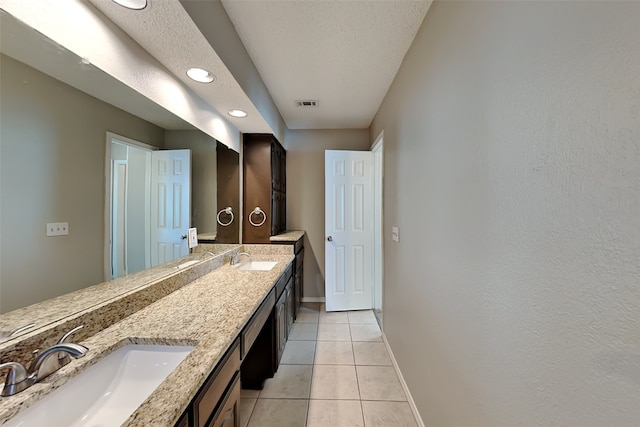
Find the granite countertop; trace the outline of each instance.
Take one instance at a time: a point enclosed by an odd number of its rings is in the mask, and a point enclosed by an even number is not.
[[[251,256],[256,260],[270,260],[279,262],[271,271],[238,271],[227,263],[82,342],[90,350],[85,357],[75,360],[45,380],[14,396],[0,399],[0,424],[16,414],[21,407],[31,405],[42,396],[60,386],[83,369],[95,363],[115,349],[129,343],[189,345],[195,345],[194,349],[122,426],[173,426],[259,306],[287,266],[294,259],[293,255],[256,255]]]
[[[275,236],[271,236],[270,239],[271,242],[295,242],[304,236],[305,231],[301,230],[288,230]]]
[[[200,242],[200,240],[205,241],[215,241],[217,236],[217,232],[206,232],[202,233],[198,233],[197,236],[197,238]]]

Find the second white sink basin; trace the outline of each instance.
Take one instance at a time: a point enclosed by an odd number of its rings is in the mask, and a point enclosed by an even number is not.
[[[73,427],[78,426],[119,426],[132,414],[192,350],[192,346],[146,345],[127,345],[116,350],[79,374],[32,406],[8,421],[4,426],[46,426],[50,427],[63,426]]]
[[[278,263],[271,261],[248,261],[250,262],[242,263],[234,267],[238,270],[247,271],[268,271],[272,269]]]

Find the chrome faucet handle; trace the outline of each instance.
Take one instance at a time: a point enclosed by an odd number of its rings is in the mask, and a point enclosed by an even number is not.
[[[8,368],[9,370],[6,376],[5,384],[2,390],[1,396],[5,397],[7,396],[11,396],[19,392],[24,390],[34,383],[28,379],[26,368],[22,364],[15,362],[8,362],[0,364],[0,369]]]
[[[64,334],[57,342],[57,344],[61,344],[65,342],[69,336],[78,331],[84,327],[84,325],[80,325],[75,328],[72,329]]]
[[[64,366],[72,361],[68,353],[63,352],[59,352],[58,357],[59,367]],[[77,327],[72,329],[66,333],[58,340],[57,344],[61,344],[65,343],[69,336],[73,334],[84,327],[84,325],[80,325]]]

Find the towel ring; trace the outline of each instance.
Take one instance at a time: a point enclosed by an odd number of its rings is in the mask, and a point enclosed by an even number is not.
[[[255,227],[258,227],[262,225],[266,222],[267,216],[265,212],[259,207],[257,207],[252,211],[251,211],[248,217],[248,219],[251,225]],[[253,214],[254,215],[262,215],[262,221],[258,223],[255,223],[252,219]]]
[[[231,207],[227,207],[227,208],[220,210],[217,215],[217,222],[222,226],[226,226],[230,225],[233,221],[234,219],[234,215]],[[230,216],[229,222],[223,223],[220,218],[222,213],[225,213]]]

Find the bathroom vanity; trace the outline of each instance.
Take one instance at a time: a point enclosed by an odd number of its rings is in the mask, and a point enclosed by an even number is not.
[[[103,323],[103,329],[93,335],[79,338],[81,344],[89,348],[87,355],[65,366],[46,380],[14,396],[0,399],[0,424],[61,386],[74,376],[125,344],[190,345],[194,348],[123,424],[127,426],[238,426],[238,406],[241,378],[251,387],[259,388],[264,380],[274,374],[278,364],[282,335],[276,335],[281,324],[277,317],[277,302],[284,296],[286,301],[292,286],[294,254],[291,247],[271,245],[243,245],[228,253],[192,264],[172,276],[159,280],[129,294],[120,296],[118,301],[108,301],[70,319],[59,328],[69,328],[79,322]],[[41,331],[25,335],[22,341],[29,344],[14,345],[2,356],[29,359],[29,354],[19,354],[32,349],[39,341],[42,349],[58,336],[54,327],[48,336]],[[273,269],[264,271],[243,271],[228,263],[229,257],[240,250],[250,252],[252,261],[277,261]],[[139,308],[132,313],[126,307],[137,304]],[[284,319],[285,331],[290,326]],[[121,311],[126,313],[121,317],[116,314]],[[262,357],[271,353],[272,359]]]

